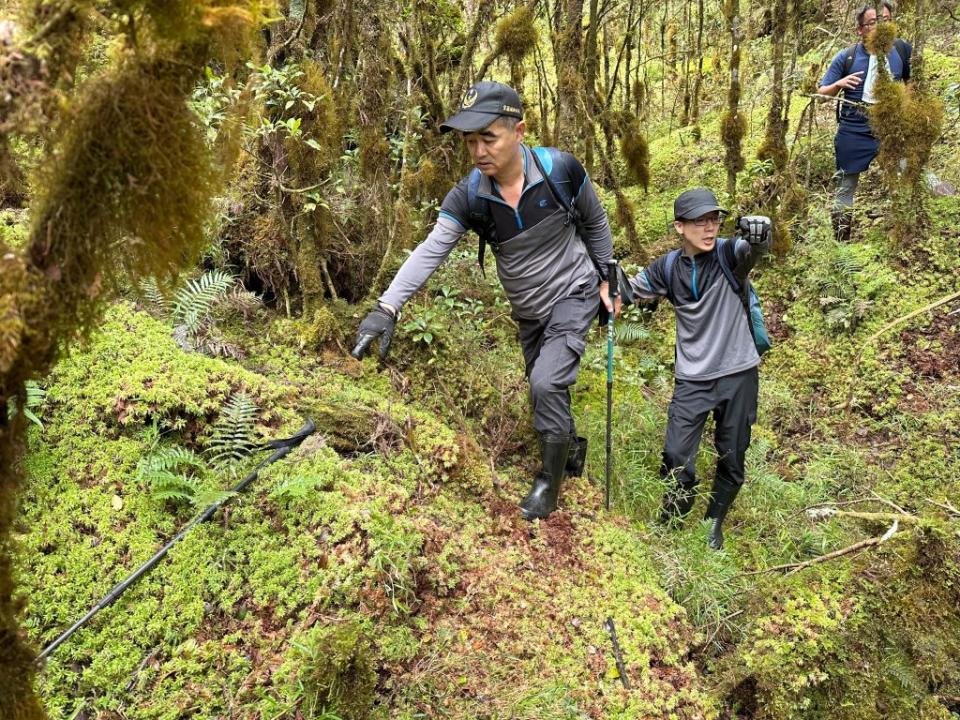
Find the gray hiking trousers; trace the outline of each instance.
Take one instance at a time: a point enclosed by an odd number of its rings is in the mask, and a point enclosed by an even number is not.
[[[518,319],[519,336],[525,363],[525,371],[529,382],[534,428],[540,434],[575,434],[575,426],[571,411],[569,387],[576,382],[582,356],[586,346],[586,337],[597,314],[600,300],[598,282],[593,282],[576,290],[570,295],[556,303],[547,317],[539,320]]]

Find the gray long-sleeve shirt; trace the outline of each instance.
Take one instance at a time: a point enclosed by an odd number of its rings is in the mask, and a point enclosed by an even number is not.
[[[641,304],[654,305],[663,297],[673,298],[676,318],[676,352],[675,375],[679,379],[705,381],[743,371],[759,364],[760,359],[751,333],[743,303],[724,276],[717,257],[717,252],[725,252],[724,259],[738,281],[742,284],[759,257],[767,251],[768,244],[753,245],[741,238],[735,238],[709,251],[695,255],[681,255],[677,258],[670,278],[671,284],[668,293],[666,271],[666,255],[659,256],[646,268],[629,280],[635,297]]]
[[[517,207],[513,208],[503,200],[493,179],[485,176],[481,177],[477,196],[488,200],[501,251],[496,255],[499,275],[512,306],[514,317],[536,320],[549,314],[552,304],[585,284],[595,282],[599,268],[605,268],[612,257],[612,238],[606,214],[587,175],[579,188],[570,188],[570,195],[583,221],[584,238],[579,238],[579,232],[564,232],[556,221],[556,214],[563,211],[554,198],[533,158],[531,149],[523,144],[524,186]],[[447,194],[434,227],[403,264],[380,301],[399,309],[426,281],[434,271],[447,257],[467,230],[470,213],[468,198],[468,175]],[[509,251],[514,240],[528,251]],[[556,186],[571,181],[553,175]],[[576,162],[571,156],[564,154],[566,161]]]

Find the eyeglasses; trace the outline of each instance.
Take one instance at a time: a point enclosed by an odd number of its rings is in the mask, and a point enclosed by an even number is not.
[[[722,222],[722,217],[719,215],[713,215],[711,216],[704,216],[688,221],[698,227],[704,227],[708,225],[715,225],[719,226]]]

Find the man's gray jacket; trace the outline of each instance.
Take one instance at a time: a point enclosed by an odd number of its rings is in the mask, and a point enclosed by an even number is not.
[[[572,223],[565,223],[566,213],[553,196],[527,146],[523,144],[524,185],[516,210],[503,200],[493,178],[482,176],[477,196],[487,202],[496,227],[497,243],[495,255],[498,275],[517,319],[536,320],[548,316],[555,303],[585,287],[594,286],[612,256],[612,239],[606,214],[586,174],[580,188],[570,188],[569,194],[583,221],[584,239]],[[403,264],[390,286],[379,299],[398,309],[423,285],[432,273],[446,258],[469,228],[468,176],[462,179],[446,196],[434,228]],[[556,185],[570,181],[551,173]],[[567,161],[576,162],[571,156],[564,154]]]

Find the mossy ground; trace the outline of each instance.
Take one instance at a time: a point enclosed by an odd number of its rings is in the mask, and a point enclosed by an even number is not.
[[[960,586],[957,518],[944,508],[960,506],[960,342],[955,304],[923,315],[863,345],[884,324],[958,290],[960,199],[931,199],[931,224],[906,244],[892,245],[883,218],[860,217],[852,245],[835,245],[827,214],[833,126],[824,108],[806,152],[810,158],[809,206],[790,256],[761,264],[755,277],[775,346],[763,362],[759,418],[749,456],[749,482],[730,515],[725,550],[707,552],[701,501],[683,529],[667,533],[652,523],[662,492],[658,468],[672,364],[672,315],[664,308],[617,354],[612,515],[601,508],[605,418],[605,344],[599,334],[591,338],[574,398],[581,433],[589,437],[588,477],[568,482],[561,513],[529,526],[514,507],[536,466],[519,355],[502,293],[473,269],[474,249],[466,242],[407,309],[387,367],[351,361],[334,344],[303,343],[298,322],[280,318],[232,331],[248,352],[242,365],[181,352],[166,325],[120,303],[92,342],[61,363],[45,382],[44,429],[33,429],[17,529],[27,632],[38,646],[51,640],[190,519],[188,508],[155,501],[135,478],[136,463],[159,443],[202,450],[229,394],[242,389],[257,401],[259,434],[280,437],[313,415],[321,428],[301,449],[269,470],[225,515],[193,531],[163,564],[55,653],[42,674],[41,692],[52,716],[79,718],[294,718],[302,716],[397,718],[950,718],[960,695]],[[703,116],[699,143],[684,128],[650,134],[650,189],[628,189],[650,258],[676,243],[666,230],[674,194],[691,185],[724,185],[718,112]],[[843,518],[815,521],[804,510],[822,503],[924,516],[924,522],[875,548],[791,574],[755,571],[812,558],[884,532],[888,523]],[[747,206],[766,169],[751,159],[762,136],[763,107],[747,105],[746,170],[730,209]],[[956,181],[957,138],[951,134],[934,150],[932,170]],[[603,621],[614,618],[633,691],[621,688]],[[884,208],[884,194],[875,171],[863,178],[859,207]],[[348,338],[363,309],[334,303],[328,309]],[[697,467],[707,488],[713,467],[709,426]],[[930,54],[942,83],[956,82],[956,68]]]

